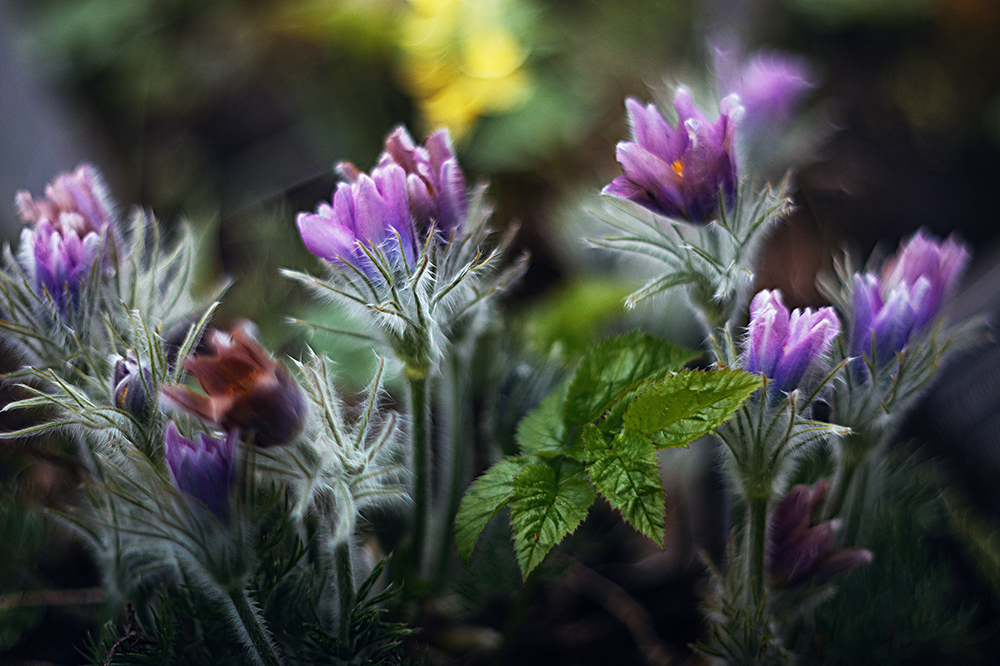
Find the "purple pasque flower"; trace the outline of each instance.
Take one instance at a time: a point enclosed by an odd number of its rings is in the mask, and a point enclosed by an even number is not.
[[[813,523],[816,514],[822,506],[830,485],[826,479],[822,479],[812,486],[797,485],[776,504],[769,523],[769,542],[767,570],[772,588],[782,588],[796,586],[810,581],[817,584],[822,584],[839,574],[871,561],[872,555],[869,550],[858,548],[832,550],[834,527],[832,522]]]
[[[171,422],[166,429],[164,454],[175,483],[181,491],[204,504],[212,514],[221,520],[228,519],[230,504],[230,490],[233,483],[236,433],[232,431],[220,440],[203,434],[198,435],[197,440],[190,440],[181,436],[175,424]]]
[[[16,204],[23,222],[37,224],[46,221],[63,236],[72,233],[81,238],[92,232],[101,234],[114,220],[113,204],[99,171],[91,165],[82,163],[73,173],[61,173],[45,188],[45,199],[36,201],[28,191],[19,191],[16,195]]]
[[[855,275],[852,293],[853,316],[851,340],[851,352],[853,356],[871,355],[874,346],[876,359],[879,365],[886,365],[903,349],[912,336],[930,323],[939,312],[946,298],[953,290],[969,259],[969,252],[952,237],[941,243],[925,235],[922,230],[902,244],[897,254],[886,263],[880,276],[868,273]]]
[[[466,221],[468,205],[465,177],[454,154],[447,130],[441,130],[427,138],[423,146],[417,146],[405,128],[401,125],[390,133],[385,142],[385,150],[379,160],[379,168],[393,163],[402,167],[406,175],[406,188],[410,212],[418,229],[425,231],[432,226],[446,236],[454,230],[461,231]]]
[[[734,130],[742,109],[736,96],[726,97],[720,105],[720,116],[713,124],[693,104],[690,91],[684,86],[678,88],[673,102],[678,118],[676,127],[671,127],[652,103],[644,107],[634,98],[625,99],[634,141],[619,142],[615,153],[624,173],[604,188],[603,193],[631,200],[657,213],[701,224],[709,223],[718,214],[720,202],[728,208],[734,206],[737,181],[737,166],[734,151]]]
[[[346,163],[339,165],[338,170],[348,180],[338,185],[331,204],[321,203],[315,213],[299,213],[296,222],[303,241],[311,254],[328,261],[351,265],[373,278],[378,272],[360,246],[365,245],[369,250],[382,250],[391,261],[401,261],[412,268],[417,253],[415,233],[408,202],[406,176],[402,167],[393,163],[377,166],[370,175],[359,171],[352,165]]]
[[[716,68],[720,88],[723,92],[737,94],[745,111],[742,122],[749,132],[757,128],[774,127],[788,121],[806,92],[815,85],[810,79],[809,69],[804,59],[777,52],[759,51],[740,63],[727,50],[716,48]]]
[[[17,193],[16,202],[22,220],[30,225],[22,230],[19,253],[19,259],[36,291],[40,294],[47,293],[63,314],[72,311],[101,251],[105,235],[112,226],[114,220],[113,207],[99,172],[91,165],[81,165],[72,173],[59,174],[46,188],[44,199],[36,200],[25,190]]]
[[[814,312],[810,309],[796,309],[790,313],[783,303],[780,290],[763,290],[753,298],[750,308],[750,321],[744,354],[744,369],[749,372],[764,375],[772,379],[777,390],[789,392],[795,389],[810,368],[826,351],[840,329],[839,320],[832,308],[824,307]]]

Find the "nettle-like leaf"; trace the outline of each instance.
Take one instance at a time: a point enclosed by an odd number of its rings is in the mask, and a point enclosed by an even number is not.
[[[571,425],[580,425],[596,421],[623,394],[646,380],[681,368],[686,363],[699,356],[700,352],[682,348],[646,335],[633,332],[603,342],[587,354],[581,362],[569,387],[565,405],[565,422]]]
[[[760,385],[760,378],[756,375],[738,370],[723,369],[712,371],[684,371],[653,384],[632,402],[624,416],[624,425],[628,429],[652,438],[657,448],[684,446],[700,436],[710,433],[730,417],[733,413]]]
[[[647,437],[629,430],[622,431],[609,440],[597,426],[589,425],[582,430],[582,438],[585,443],[587,458],[587,469],[598,491],[608,500],[612,507],[620,511],[624,519],[642,534],[659,544],[663,544],[665,503],[663,487],[653,443]]]
[[[542,562],[549,551],[567,535],[575,530],[586,516],[595,499],[596,495],[581,466],[566,461],[557,468],[543,464],[532,464],[527,466],[514,478],[513,489],[509,504],[518,561],[524,579]]]
[[[469,564],[472,552],[479,537],[486,525],[509,501],[513,492],[515,476],[526,466],[520,458],[508,458],[500,461],[491,467],[473,482],[462,499],[455,521],[455,530],[458,549],[462,558]]]
[[[577,441],[567,442],[569,428],[564,420],[564,410],[569,383],[567,380],[521,420],[517,427],[516,438],[523,454],[548,458],[552,458],[564,455],[582,462],[585,455],[582,444]]]

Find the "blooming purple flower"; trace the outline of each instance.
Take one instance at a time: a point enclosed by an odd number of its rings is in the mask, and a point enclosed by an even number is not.
[[[410,211],[418,229],[427,230],[432,225],[446,236],[453,230],[461,230],[464,226],[468,209],[465,177],[455,157],[447,130],[442,130],[428,137],[423,146],[416,146],[404,126],[398,126],[385,140],[385,150],[379,160],[379,169],[393,163],[403,168],[406,174],[406,188]]]
[[[267,447],[287,444],[301,431],[306,413],[305,400],[299,387],[280,363],[271,358],[244,327],[237,326],[229,334],[214,329],[206,337],[205,345],[209,353],[193,355],[185,361],[185,367],[199,382],[205,394],[199,394],[182,385],[165,386],[161,391],[163,395],[174,404],[228,431],[237,431],[253,435],[256,446]]]
[[[953,289],[969,258],[967,250],[951,237],[941,244],[919,231],[903,244],[897,254],[886,263],[880,276],[868,273],[855,275],[852,293],[853,315],[851,342],[851,354],[871,356],[874,341],[877,363],[886,365],[908,342],[913,335],[925,327],[939,312],[947,296]]]
[[[831,550],[833,542],[833,524],[829,522],[813,524],[813,519],[822,505],[829,487],[827,480],[823,479],[812,486],[796,485],[775,507],[769,525],[770,544],[767,569],[772,586],[776,588],[791,587],[810,581],[820,584],[830,580],[833,576],[869,562],[873,556],[870,551],[858,548]]]
[[[774,127],[788,120],[808,89],[815,86],[809,79],[809,70],[803,59],[775,52],[758,52],[742,62],[736,62],[730,53],[722,49],[716,49],[716,67],[720,88],[723,92],[737,94],[745,110],[742,123],[751,132],[755,128]]]
[[[626,103],[634,140],[619,143],[615,153],[624,173],[604,188],[603,193],[631,200],[657,213],[701,224],[710,222],[718,213],[721,193],[722,204],[728,208],[734,205],[736,193],[737,167],[733,149],[735,124],[742,110],[736,95],[725,98],[720,105],[720,116],[713,124],[693,105],[690,90],[680,86],[673,101],[678,119],[676,127],[671,127],[652,103],[644,107],[635,98],[627,98]]]
[[[81,290],[92,270],[101,250],[106,232],[111,228],[114,220],[113,208],[99,172],[91,165],[80,165],[75,172],[60,174],[46,188],[46,198],[36,201],[29,192],[23,191],[17,193],[16,202],[21,218],[31,225],[22,230],[19,257],[33,286],[39,294],[46,293],[56,304],[59,311],[65,314],[73,310],[77,304]]]
[[[331,204],[321,203],[315,213],[299,213],[296,222],[304,243],[312,254],[328,261],[349,264],[371,276],[378,273],[360,246],[383,250],[390,259],[404,261],[412,267],[416,255],[415,234],[406,192],[406,175],[402,167],[391,163],[376,168],[370,175],[361,172],[349,164],[342,164],[339,169],[350,181],[339,183]]]
[[[165,457],[177,487],[186,494],[201,502],[220,520],[225,520],[229,514],[230,493],[234,472],[234,457],[236,434],[230,431],[222,440],[200,434],[195,442],[181,436],[175,425],[171,422],[167,428],[165,438]]]
[[[749,372],[765,375],[773,380],[778,391],[790,392],[797,387],[808,370],[825,351],[839,332],[839,320],[831,307],[821,308],[817,311],[796,309],[790,313],[783,303],[780,292],[776,290],[763,290],[754,297],[750,307],[750,321],[744,357],[744,369]]]

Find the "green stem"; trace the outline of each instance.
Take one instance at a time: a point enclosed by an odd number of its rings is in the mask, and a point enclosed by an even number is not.
[[[437,570],[435,574],[435,589],[440,589],[446,575],[453,538],[452,525],[460,504],[465,483],[465,459],[467,438],[466,383],[467,374],[461,353],[452,353],[449,366],[451,375],[450,379],[451,427],[451,462],[447,510],[443,518],[443,523],[440,533],[441,542],[438,554]]]
[[[835,479],[835,485],[825,512],[825,519],[830,520],[841,515],[854,476],[859,464],[851,457],[845,455],[840,464],[840,469]]]
[[[748,543],[749,581],[753,603],[759,603],[763,597],[764,585],[764,567],[766,543],[766,528],[767,498],[753,498],[749,499],[749,517],[748,524],[749,528]]]
[[[276,653],[275,648],[263,625],[264,620],[252,607],[246,594],[245,587],[229,590],[229,596],[244,628],[252,646],[258,663],[267,666],[280,666],[281,662]]]
[[[422,571],[429,507],[428,457],[429,453],[429,408],[428,399],[429,381],[427,377],[409,377],[412,426],[412,445],[415,481],[414,490],[414,520],[412,546],[412,561],[418,575]]]
[[[852,547],[856,544],[867,493],[869,477],[870,465],[865,462],[861,464],[861,473],[859,477],[851,500],[850,509],[845,521],[843,547]]]
[[[353,569],[350,542],[346,541],[336,546],[334,551],[339,607],[339,637],[342,643],[346,644],[349,639],[352,612],[355,604],[356,591],[354,584]]]

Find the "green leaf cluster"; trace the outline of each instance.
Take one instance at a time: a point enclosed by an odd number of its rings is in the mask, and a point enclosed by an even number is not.
[[[467,563],[486,524],[505,507],[509,509],[515,549],[523,577],[527,577],[543,560],[548,552],[581,524],[599,493],[637,530],[657,543],[663,542],[665,502],[656,449],[683,446],[723,424],[760,384],[756,376],[729,368],[705,371],[683,369],[700,354],[636,332],[603,341],[584,356],[574,374],[523,418],[516,432],[520,453],[497,462],[470,485],[457,514],[455,525],[458,550]]]

